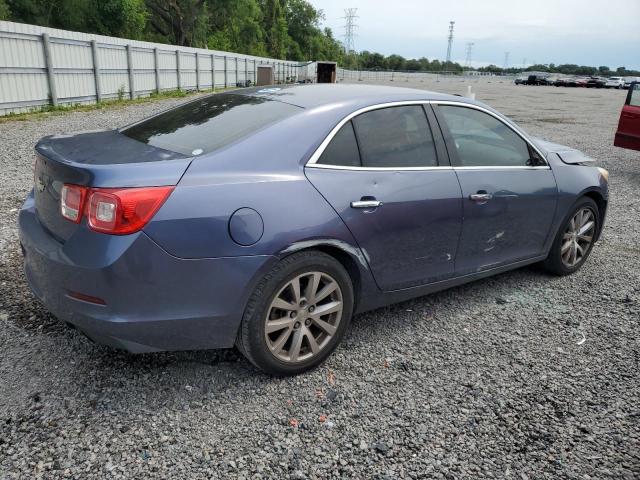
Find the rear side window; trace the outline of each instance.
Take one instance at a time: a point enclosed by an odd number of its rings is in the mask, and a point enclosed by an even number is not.
[[[430,130],[424,110],[421,105],[384,108],[364,113],[358,116],[353,120],[364,167],[386,167],[390,168],[413,167],[424,167],[437,166],[437,160],[433,137]]]
[[[222,148],[244,137],[257,130],[302,111],[300,107],[258,97],[230,94],[215,94],[175,108],[122,130],[123,134],[140,142],[188,156],[195,156]]]
[[[442,114],[455,143],[457,155],[457,166],[492,166],[496,167],[513,166],[536,166],[546,164],[521,137],[505,124],[491,115],[472,108],[440,105],[438,109]]]
[[[333,138],[320,157],[317,163],[338,166],[361,166],[359,152],[352,124],[350,121],[343,126]]]

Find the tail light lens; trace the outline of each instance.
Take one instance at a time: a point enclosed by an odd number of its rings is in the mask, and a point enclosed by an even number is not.
[[[61,193],[60,202],[61,213],[63,217],[75,223],[80,223],[82,216],[82,212],[85,199],[87,192],[87,188],[75,185],[69,185],[65,184],[62,189]]]
[[[89,228],[97,232],[119,235],[131,234],[138,231],[144,227],[155,214],[173,190],[173,186],[134,188],[116,188],[112,189],[80,187],[73,185],[64,185],[63,192],[68,187],[74,190],[78,189],[84,193],[80,200],[80,212],[84,211],[87,217]],[[64,195],[61,195],[61,207],[64,217],[77,223],[81,221],[81,215],[75,220],[64,214]]]

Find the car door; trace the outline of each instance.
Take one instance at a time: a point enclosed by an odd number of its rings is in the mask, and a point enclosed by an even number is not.
[[[614,145],[623,148],[636,150],[640,150],[640,83],[636,82],[630,85],[625,104],[622,109],[617,130],[615,136]]]
[[[460,183],[463,199],[463,226],[455,264],[456,275],[461,275],[484,270],[540,256],[549,235],[557,204],[557,187],[553,173],[541,154],[510,125],[497,115],[480,107],[452,102],[432,105],[444,134],[451,161]]]
[[[427,115],[435,122],[432,110],[426,111],[421,103],[369,108],[347,117],[336,127],[307,164],[305,171],[308,178],[341,217],[352,233],[368,262],[376,282],[382,290],[389,291],[433,282],[451,277],[454,273],[454,262],[462,221],[462,203],[460,187],[454,172],[447,160],[443,139],[438,131],[433,135]]]

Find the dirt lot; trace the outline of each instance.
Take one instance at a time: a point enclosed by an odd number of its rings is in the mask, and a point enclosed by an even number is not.
[[[587,265],[575,276],[555,279],[531,267],[356,317],[343,345],[322,368],[298,378],[272,379],[257,372],[235,351],[154,354],[134,357],[93,344],[46,313],[31,297],[23,277],[16,228],[17,211],[32,184],[32,148],[38,138],[47,134],[118,126],[131,122],[179,100],[0,124],[0,478],[125,478],[339,478],[580,478],[640,478],[640,153],[613,148],[613,136],[624,91],[517,86],[483,80],[471,83],[479,99],[504,112],[533,134],[583,150],[611,172],[611,200],[606,228]],[[431,84],[399,82],[394,84],[464,94],[468,83],[449,81]]]

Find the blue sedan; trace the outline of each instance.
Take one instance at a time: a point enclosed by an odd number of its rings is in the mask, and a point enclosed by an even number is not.
[[[308,85],[248,89],[202,97],[122,129],[45,137],[36,146],[35,185],[20,212],[19,223],[27,278],[34,293],[54,315],[78,328],[94,341],[133,352],[226,348],[236,345],[255,366],[277,376],[300,373],[323,362],[339,344],[354,314],[539,262],[556,275],[572,274],[584,264],[602,230],[608,201],[608,173],[576,150],[530,137],[511,121],[485,105],[465,98],[403,88],[354,85]]]

